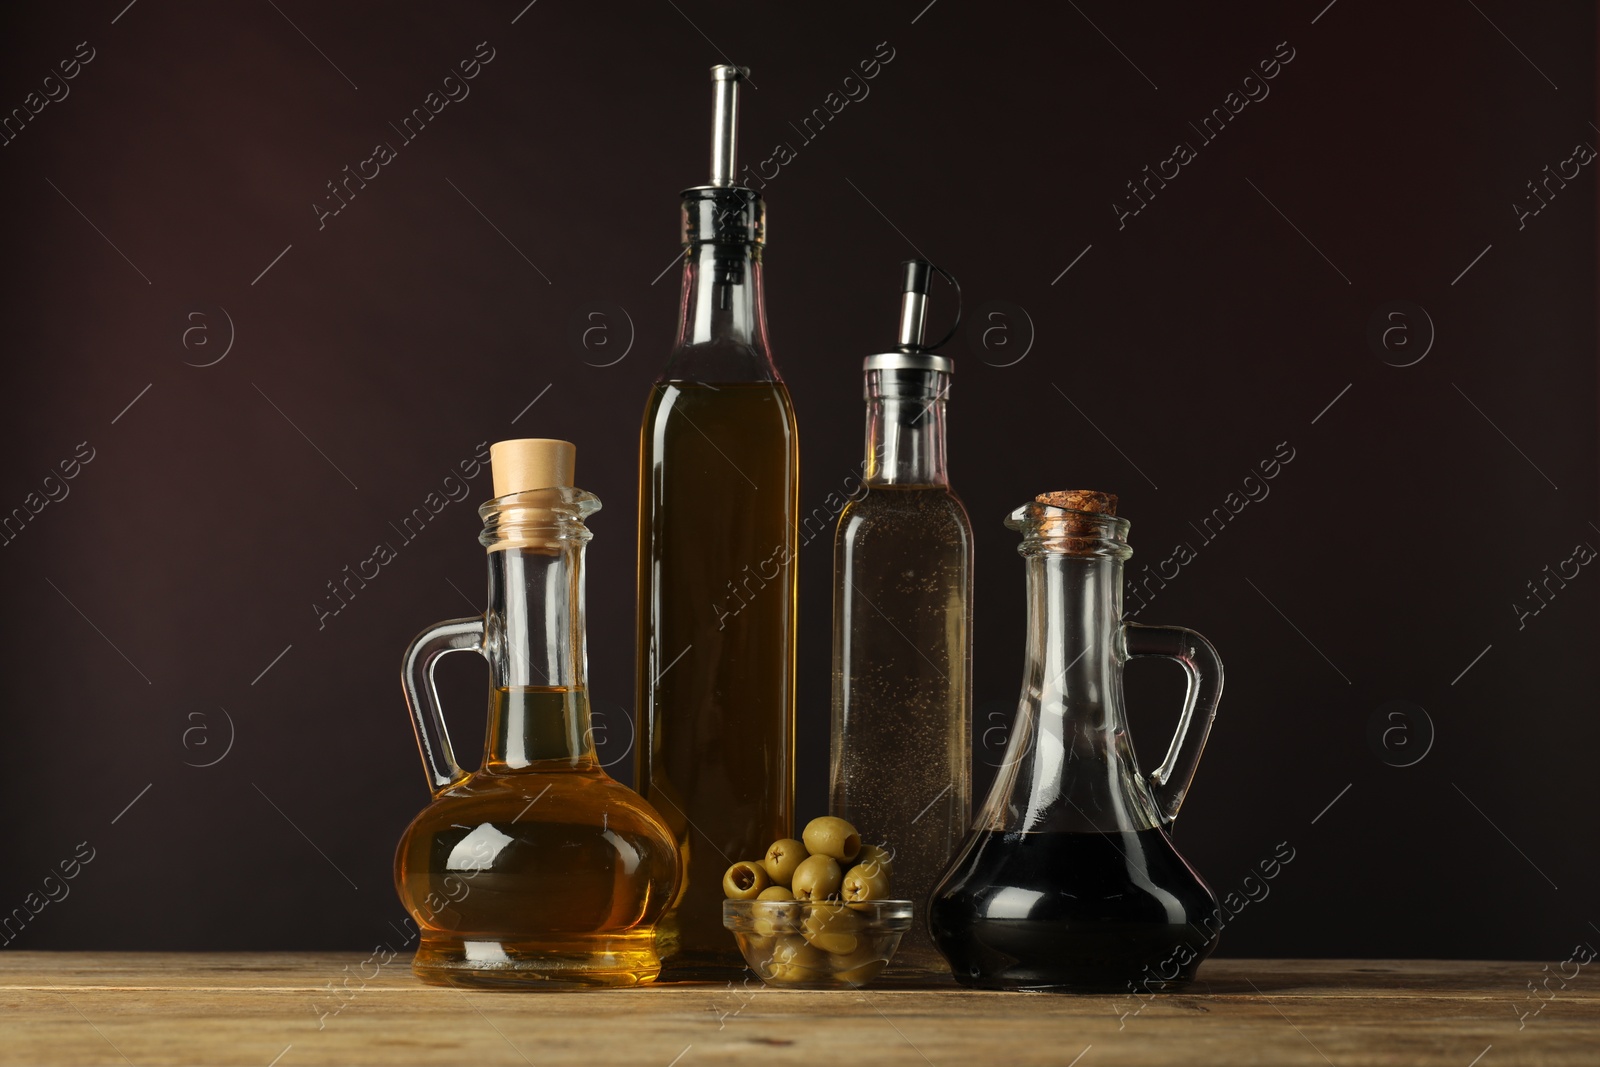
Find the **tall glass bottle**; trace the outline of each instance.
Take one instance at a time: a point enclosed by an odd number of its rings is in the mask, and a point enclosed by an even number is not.
[[[763,203],[757,192],[733,184],[738,68],[720,65],[712,70],[715,93],[712,182],[683,191],[684,264],[678,335],[672,354],[651,392],[643,420],[640,449],[637,784],[662,813],[676,836],[686,876],[679,894],[660,927],[665,978],[721,978],[742,973],[744,962],[721,920],[721,874],[736,860],[760,856],[772,840],[792,836],[798,461],[796,423],[789,395],[769,353],[762,290]]]
[[[654,925],[677,891],[678,855],[668,826],[643,798],[609,777],[597,762],[590,726],[584,611],[584,549],[591,535],[584,521],[601,506],[594,496],[571,486],[575,449],[565,441],[526,439],[495,443],[490,452],[496,497],[478,510],[486,525],[480,539],[488,553],[489,603],[484,615],[439,623],[420,634],[405,653],[402,681],[434,798],[405,831],[395,857],[395,887],[421,933],[413,970],[430,984],[526,989],[632,985],[653,981],[659,970]],[[489,659],[491,682],[486,747],[481,768],[467,773],[456,762],[434,687],[432,673],[441,654],[471,650]]]
[[[945,411],[953,362],[922,349],[930,264],[916,259],[905,264],[898,351],[865,359],[867,414],[865,496],[846,505],[836,529],[834,573],[833,715],[831,737],[831,811],[855,824],[865,840],[892,848],[894,895],[912,900],[919,914],[891,964],[891,974],[948,970],[923,921],[931,892],[968,827],[970,801],[972,532],[966,509],[950,487],[946,466]]]

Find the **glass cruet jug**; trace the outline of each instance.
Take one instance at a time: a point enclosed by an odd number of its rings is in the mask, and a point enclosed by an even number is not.
[[[404,654],[402,681],[434,799],[404,832],[395,859],[396,888],[421,933],[413,970],[429,984],[505,988],[562,988],[650,983],[660,972],[654,925],[678,889],[679,861],[672,833],[650,803],[603,772],[594,749],[588,701],[583,559],[590,533],[584,520],[601,507],[598,498],[572,486],[575,447],[564,441],[526,439],[499,442],[490,448],[495,497],[479,509],[488,556],[489,606],[482,616],[443,622],[420,633]],[[491,682],[486,748],[480,769],[467,773],[455,760],[431,674],[440,655],[475,650],[490,662]]]
[[[1127,520],[1115,516],[1116,496],[1083,491],[1043,494],[1011,513],[1005,525],[1020,532],[1027,573],[1028,633],[1022,694],[1004,762],[966,840],[935,890],[929,912],[930,931],[958,981],[979,988],[1096,992],[1158,990],[1189,979],[1216,944],[1220,918],[1212,891],[1177,852],[1168,836],[1209,734],[1222,687],[1222,666],[1211,644],[1190,629],[1123,622],[1121,615],[1122,565],[1130,555]],[[1188,675],[1188,691],[1173,741],[1161,766],[1148,777],[1141,772],[1127,728],[1121,675],[1127,658],[1161,656],[1181,663]]]

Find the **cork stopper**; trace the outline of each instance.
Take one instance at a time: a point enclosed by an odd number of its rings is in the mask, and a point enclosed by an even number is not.
[[[574,444],[558,439],[507,439],[493,444],[490,449],[493,489],[496,498],[537,489],[573,486],[576,448]]]
[[[1115,517],[1118,498],[1113,494],[1084,490],[1065,490],[1038,494],[1034,499],[1037,504],[1100,516]],[[1041,535],[1050,538],[1061,538],[1095,540],[1101,536],[1105,525],[1102,521],[1082,515],[1071,514],[1058,517],[1053,516],[1043,519],[1040,526]]]
[[[489,451],[495,498],[479,509],[486,525],[480,541],[492,553],[514,548],[546,555],[558,555],[563,549],[564,517],[581,517],[599,508],[598,501],[573,487],[576,447],[570,442],[552,439],[515,439],[493,443]],[[592,501],[592,507],[584,508],[580,500]],[[513,502],[501,503],[505,497],[516,497]]]
[[[1035,496],[1035,501],[1040,504],[1096,514],[1116,516],[1117,495],[1086,490],[1065,490],[1042,493]]]

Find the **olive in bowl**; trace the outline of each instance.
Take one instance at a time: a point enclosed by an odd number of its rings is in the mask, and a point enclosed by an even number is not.
[[[911,900],[870,900],[848,905],[838,901],[753,899],[723,901],[723,923],[734,935],[750,968],[769,985],[792,988],[837,989],[860,987],[876,977],[893,956],[905,931],[911,926],[913,908]]]

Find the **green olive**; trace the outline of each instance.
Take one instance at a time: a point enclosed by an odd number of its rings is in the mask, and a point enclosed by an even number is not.
[[[803,844],[813,856],[822,855],[847,863],[855,860],[861,849],[861,838],[855,827],[845,820],[834,816],[824,816],[809,821],[802,834]]]
[[[774,884],[786,886],[790,885],[794,871],[807,856],[806,848],[800,840],[789,838],[773,842],[766,852],[762,863],[769,877]]]
[[[865,921],[858,913],[839,901],[824,901],[810,904],[803,909],[800,925],[803,932],[820,932],[824,931],[847,932],[855,932],[863,928]]]
[[[846,902],[858,902],[887,899],[889,892],[889,880],[887,875],[878,864],[858,864],[847,872],[842,880],[841,895]]]
[[[766,903],[755,904],[751,910],[751,930],[758,935],[770,936],[794,934],[797,916],[786,906],[793,902],[786,888],[774,886],[764,890],[756,900],[766,899]],[[775,890],[786,894],[782,897],[767,897],[768,893]]]
[[[737,900],[748,900],[756,897],[770,884],[765,869],[759,864],[752,861],[741,861],[730,866],[724,876],[722,884],[726,898]]]
[[[752,928],[756,934],[767,935],[789,932],[792,928],[792,918],[784,912],[788,909],[771,909],[758,907],[753,910]],[[761,901],[788,902],[793,900],[792,893],[786,887],[773,885],[763,890],[756,899]]]
[[[770,969],[769,980],[780,984],[801,985],[821,985],[829,982],[829,975],[827,971],[788,964],[774,964]]]
[[[863,939],[858,935],[863,923],[859,915],[844,905],[836,902],[821,902],[808,907],[801,924],[802,935],[813,946],[831,954],[848,955],[857,951]]]
[[[824,952],[812,945],[802,937],[792,934],[778,936],[773,943],[770,959],[773,966],[791,966],[814,970],[819,970],[828,966],[828,958]]]
[[[863,985],[875,978],[884,968],[886,961],[877,958],[855,968],[835,973],[833,977],[837,981],[854,986]]]
[[[886,846],[880,845],[864,845],[856,861],[857,866],[871,867],[876,866],[887,876],[893,876],[893,851]]]
[[[857,951],[860,944],[860,938],[854,933],[823,933],[812,936],[811,941],[817,947],[832,954],[847,955]]]
[[[829,961],[836,972],[848,972],[876,963],[881,966],[886,961],[878,938],[863,934],[858,936],[858,945],[853,952],[833,955]]]
[[[842,874],[839,865],[833,858],[823,855],[812,855],[800,863],[794,872],[791,886],[795,899],[805,901],[821,901],[833,896],[837,893],[842,880]]]

